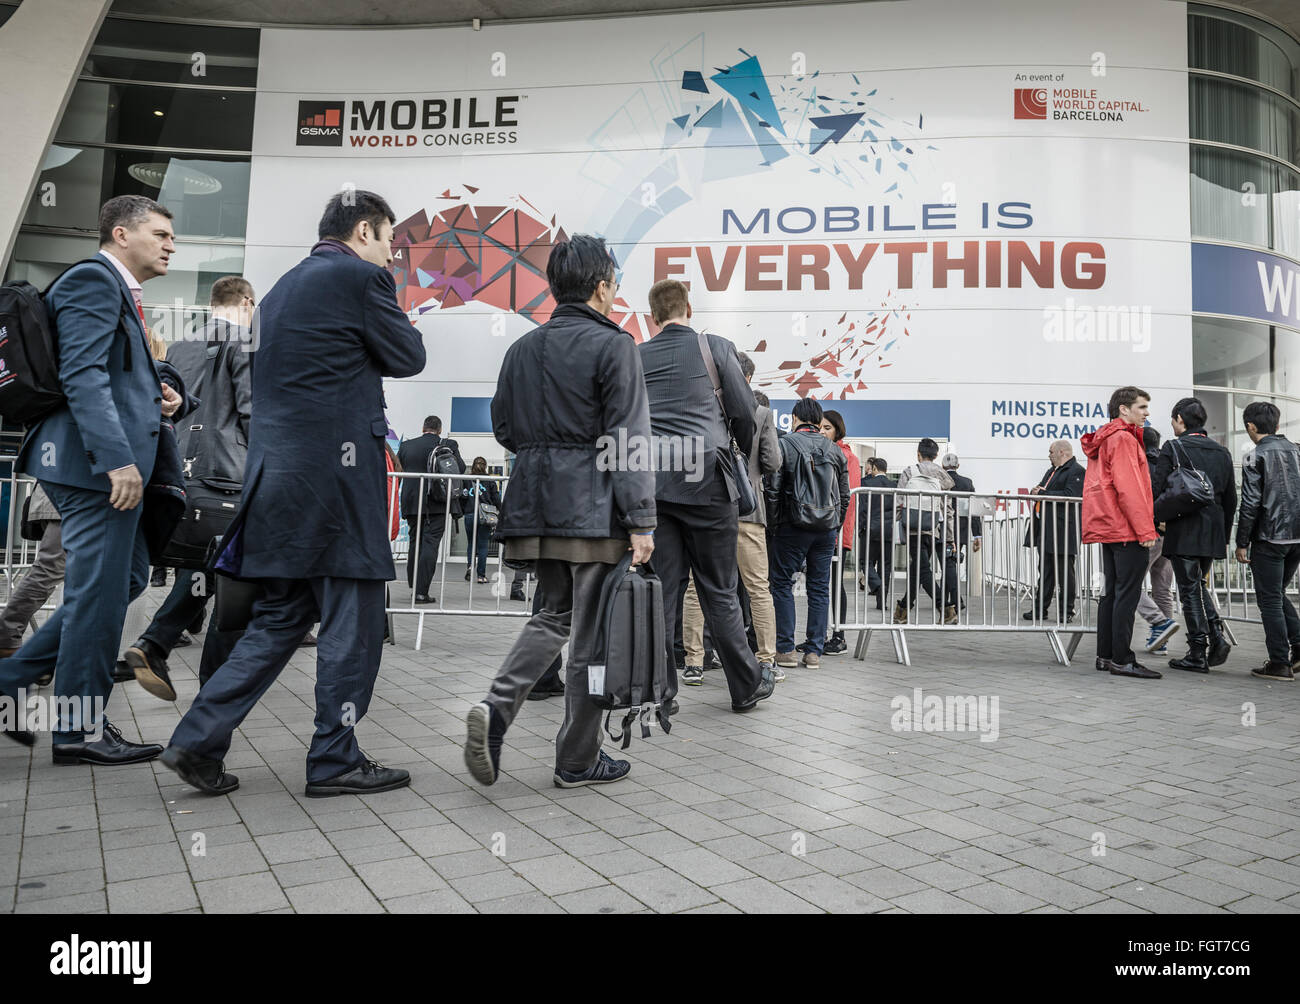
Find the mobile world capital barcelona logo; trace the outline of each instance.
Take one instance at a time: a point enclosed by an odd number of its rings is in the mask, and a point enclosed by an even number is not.
[[[298,122],[296,138],[296,145],[343,147],[342,120],[344,109],[344,102],[340,101],[334,102],[310,100],[301,100],[298,104]]]

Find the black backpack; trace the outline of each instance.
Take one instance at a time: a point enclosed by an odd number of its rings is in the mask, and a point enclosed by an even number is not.
[[[446,445],[440,444],[430,454],[427,461],[427,473],[456,476],[461,473],[454,451]],[[449,480],[438,479],[432,482],[430,490],[430,499],[436,502],[446,502],[448,490]]]
[[[791,475],[787,511],[789,524],[804,529],[830,531],[840,527],[840,493],[837,467],[832,457],[822,450],[807,448],[792,434],[782,440],[783,449],[787,447],[796,454]]]
[[[650,722],[655,719],[666,734],[671,731],[669,704],[662,583],[646,562],[633,570],[630,551],[607,575],[602,587],[597,632],[593,645],[592,662],[588,667],[588,697],[597,707],[608,710],[604,727],[611,739],[628,749],[633,719],[640,718],[642,738],[650,738]],[[614,734],[609,725],[613,711],[627,709],[620,734]]]
[[[24,279],[0,286],[0,417],[9,422],[30,426],[63,405],[66,400],[59,377],[56,329],[53,318],[44,301],[50,289],[70,269],[89,262],[96,262],[113,272],[113,265],[100,255],[75,263],[59,275],[43,293]],[[127,309],[123,300],[118,326]]]

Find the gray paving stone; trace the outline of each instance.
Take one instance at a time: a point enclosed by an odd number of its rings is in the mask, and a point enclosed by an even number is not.
[[[719,898],[714,892],[704,889],[665,867],[653,870],[633,873],[613,878],[613,883],[657,913],[675,913],[712,902]]]
[[[450,888],[398,897],[384,901],[385,908],[392,913],[451,914],[471,914],[476,912],[473,907]]]
[[[418,858],[412,857],[357,865],[355,871],[376,897],[382,901],[415,894],[436,891],[447,888],[447,882],[424,861]]]
[[[277,833],[255,837],[258,846],[268,862],[273,865],[322,857],[332,857],[337,852],[323,833],[316,829]]]
[[[261,873],[243,875],[197,882],[195,886],[205,913],[245,913],[264,912],[288,907],[289,903],[276,878],[269,870]]]
[[[107,888],[109,909],[115,913],[163,913],[198,907],[198,902],[193,884],[187,872],[179,874],[171,874],[110,883]]]
[[[292,887],[284,891],[296,913],[378,913],[385,912],[383,907],[358,877],[345,878]]]

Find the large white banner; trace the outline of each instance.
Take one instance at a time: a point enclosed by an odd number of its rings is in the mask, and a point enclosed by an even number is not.
[[[1153,393],[1153,419],[1166,433],[1168,406],[1189,391],[1191,371],[1186,8],[1166,0],[1097,0],[1086,5],[911,1],[462,29],[262,32],[246,272],[261,293],[305,254],[328,196],[350,185],[382,193],[398,214],[398,294],[424,336],[430,360],[422,376],[388,384],[390,422],[401,435],[417,434],[422,417],[438,412],[458,435],[488,431],[485,405],[507,344],[550,315],[544,265],[552,242],[579,231],[606,236],[621,263],[620,304],[613,317],[639,340],[653,334],[645,296],[654,280],[674,276],[690,282],[697,325],[730,338],[758,365],[755,385],[778,403],[806,395],[835,401],[853,437],[872,440],[932,436],[951,444],[981,489],[1032,485],[1055,438],[1073,439],[1106,420],[1102,410],[1113,387],[1134,382]]]

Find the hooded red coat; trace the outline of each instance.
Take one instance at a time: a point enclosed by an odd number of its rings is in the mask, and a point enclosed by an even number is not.
[[[1088,461],[1082,501],[1082,539],[1084,543],[1102,543],[1141,542],[1156,539],[1150,474],[1144,448],[1141,427],[1117,418],[1097,430],[1082,437],[1081,446]]]

